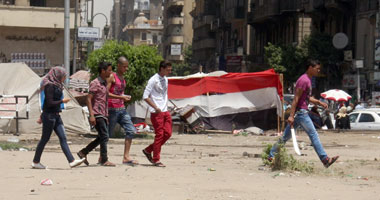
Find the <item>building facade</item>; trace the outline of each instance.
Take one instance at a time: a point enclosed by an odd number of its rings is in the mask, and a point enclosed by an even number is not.
[[[184,57],[183,53],[185,49],[191,45],[193,41],[193,36],[192,17],[190,13],[194,8],[195,4],[195,0],[166,0],[164,3],[164,18],[163,22],[164,26],[163,45],[163,57],[167,60],[171,62],[184,62]]]
[[[51,0],[47,1],[39,0],[2,0],[0,3],[0,32],[0,53],[1,57],[0,61],[7,62],[24,62],[30,66],[35,72],[42,75],[46,67],[57,65],[63,65],[64,45],[64,8],[63,1],[57,0]],[[74,22],[74,0],[70,0],[71,9],[70,12],[70,28],[73,34]]]

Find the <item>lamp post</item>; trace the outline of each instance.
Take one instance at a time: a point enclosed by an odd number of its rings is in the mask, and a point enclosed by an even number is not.
[[[107,36],[109,32],[109,28],[110,29],[108,25],[108,19],[106,15],[102,13],[98,13],[94,14],[91,18],[91,20],[89,23],[88,21],[89,27],[93,27],[93,22],[95,17],[99,15],[100,15],[104,16],[106,20],[106,24],[103,29],[104,31],[104,35],[106,40],[107,38]],[[95,42],[91,41],[93,42],[89,42],[88,48],[88,52],[87,56],[88,55],[93,51],[94,46],[93,43]]]

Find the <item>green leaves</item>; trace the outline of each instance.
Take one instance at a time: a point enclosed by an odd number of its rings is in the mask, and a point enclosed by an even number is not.
[[[126,41],[118,42],[114,40],[108,40],[102,48],[94,51],[90,54],[87,63],[87,65],[91,72],[92,80],[98,76],[98,64],[103,61],[112,63],[113,69],[115,72],[117,65],[117,59],[121,56],[125,56],[129,62],[129,66],[128,70],[124,76],[126,83],[126,88],[125,93],[131,95],[132,97],[131,101],[129,101],[129,104],[142,99],[143,92],[146,84],[150,77],[155,74],[158,70],[159,62],[164,59],[158,54],[157,48],[143,45],[139,46],[135,46],[129,45]]]

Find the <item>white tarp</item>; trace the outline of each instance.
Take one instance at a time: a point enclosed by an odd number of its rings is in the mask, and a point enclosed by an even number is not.
[[[38,88],[41,81],[41,78],[36,74],[26,65],[22,63],[4,63],[0,65],[0,95],[25,95],[29,97],[29,101],[30,111],[28,120],[19,120],[19,134],[38,133],[42,133],[42,125],[36,123],[41,113],[39,102],[39,92]],[[65,109],[61,114],[65,126],[66,132],[77,134],[82,133],[90,133],[90,127],[86,115],[82,108],[71,94],[65,89],[64,94],[65,97],[69,97],[72,99],[65,105]],[[15,133],[16,128],[15,124],[16,120],[12,119],[11,120],[3,119],[0,122],[0,128],[1,132],[10,132]],[[22,106],[20,109],[20,115],[25,116],[26,111],[26,107]],[[0,117],[6,113],[0,112]]]

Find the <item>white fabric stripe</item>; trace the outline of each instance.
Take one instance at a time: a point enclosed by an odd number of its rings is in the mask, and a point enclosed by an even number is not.
[[[218,95],[208,95],[197,96],[192,98],[188,98],[179,100],[171,100],[179,107],[184,107],[188,105],[194,106],[198,107],[198,112],[201,116],[206,117],[214,117],[223,115],[257,111],[274,108],[277,108],[277,114],[281,117],[282,110],[282,106],[280,98],[275,87],[271,87],[269,88],[265,88],[242,92],[230,93]]]

